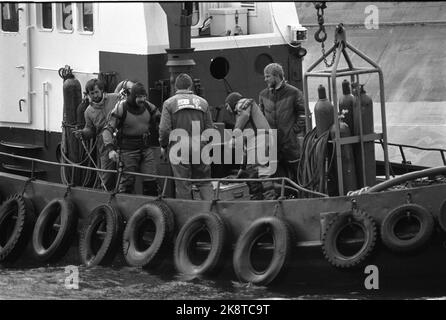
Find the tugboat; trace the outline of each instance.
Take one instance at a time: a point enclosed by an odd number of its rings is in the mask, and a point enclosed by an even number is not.
[[[389,162],[383,70],[377,64],[350,43],[343,25],[337,25],[334,45],[325,52],[294,82],[304,90],[307,126],[298,173],[298,183],[283,177],[271,178],[280,196],[273,200],[250,200],[245,182],[253,179],[212,178],[216,191],[212,201],[175,199],[170,190],[175,178],[162,174],[156,176],[162,183],[163,189],[159,197],[109,192],[78,181],[89,181],[100,169],[86,165],[82,159],[70,159],[70,151],[82,147],[71,145],[68,128],[79,125],[75,108],[81,101],[80,86],[69,67],[58,69],[64,79],[62,85],[46,80],[45,72],[54,73],[58,70],[39,65],[31,57],[32,45],[45,47],[45,42],[32,42],[35,33],[50,43],[50,32],[59,32],[54,38],[74,35],[79,46],[87,36],[103,36],[115,17],[135,16],[135,26],[130,18],[128,28],[118,30],[102,48],[87,48],[99,53],[100,75],[111,83],[131,77],[126,72],[138,71],[151,89],[150,99],[158,105],[167,97],[176,74],[196,68],[200,81],[195,90],[203,89],[215,109],[214,120],[224,123],[225,117],[218,108],[226,93],[213,87],[212,80],[229,90],[241,88],[254,95],[258,79],[251,81],[229,77],[232,63],[246,63],[248,57],[255,56],[254,71],[259,73],[271,61],[288,61],[287,70],[289,75],[301,70],[306,32],[287,4],[256,3],[257,16],[268,20],[271,33],[256,35],[254,30],[261,25],[244,6],[211,8],[208,3],[121,3],[119,12],[112,3],[66,4],[1,4],[3,17],[7,11],[25,26],[18,35],[11,18],[1,26],[13,37],[25,36],[27,63],[18,69],[29,75],[31,67],[37,70],[42,92],[35,87],[35,78],[28,77],[28,95],[18,100],[22,126],[11,111],[4,120],[16,125],[1,128],[3,148],[13,148],[13,152],[0,151],[1,159],[11,159],[15,164],[3,162],[4,171],[0,173],[0,262],[5,266],[23,263],[44,263],[61,261],[90,266],[122,263],[150,269],[172,264],[177,272],[195,277],[212,276],[224,270],[240,281],[260,285],[270,285],[288,276],[300,282],[363,281],[365,267],[373,265],[381,270],[381,276],[392,278],[444,273],[446,262],[443,256],[446,225],[445,177],[446,167],[420,168],[407,163],[402,166]],[[375,74],[379,80],[381,132],[375,132],[373,117],[376,108],[360,81],[363,74]],[[327,79],[329,85],[318,87],[319,98],[312,112],[308,99],[310,77]],[[63,91],[64,114],[54,112],[54,101],[48,98],[52,90]],[[148,38],[139,37],[137,19],[153,22],[159,28],[153,36],[154,25],[146,24]],[[214,30],[221,13],[234,19],[233,27]],[[55,117],[64,124],[62,135],[47,132]],[[43,114],[30,113],[39,93],[43,93]],[[368,67],[355,67],[350,57],[352,53],[364,60]],[[132,43],[133,54],[108,51],[110,47],[124,48]],[[246,53],[246,60],[239,62],[231,57],[236,51]],[[332,65],[321,69],[320,64],[335,52]],[[383,149],[383,161],[376,161],[375,144]],[[153,81],[168,74],[161,70],[164,59],[169,70],[169,79]],[[50,23],[47,12],[56,12],[55,28]],[[52,161],[50,153],[57,150],[61,161]],[[338,93],[338,78],[342,78],[343,97]],[[37,156],[13,154],[17,151],[35,152]],[[30,138],[35,144],[17,142],[19,138]],[[205,6],[214,15],[200,16]],[[62,184],[55,176],[54,172],[63,172]],[[204,30],[210,20],[210,34],[205,36]],[[318,40],[324,41],[322,22]],[[324,5],[317,3],[318,13],[323,12]],[[31,25],[33,12],[36,18],[36,26]],[[58,149],[56,143],[62,136],[63,143]],[[202,37],[189,42],[192,34]],[[340,67],[341,58],[345,59],[346,67]],[[170,47],[164,46],[168,34]],[[166,48],[167,54],[154,52]],[[120,168],[117,173],[118,183],[122,172]],[[77,73],[95,75],[94,71]],[[85,147],[87,154],[93,143]],[[53,57],[44,57],[49,64]],[[234,49],[222,49],[230,44]],[[144,174],[130,173],[140,178]],[[244,29],[254,33],[244,34]]]

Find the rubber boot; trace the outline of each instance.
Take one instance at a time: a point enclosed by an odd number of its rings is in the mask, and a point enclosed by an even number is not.
[[[145,180],[147,181],[143,181],[143,193],[144,195],[157,197],[159,195],[158,192],[158,185],[156,180]]]
[[[248,186],[251,200],[263,200],[264,198],[263,191],[264,193],[263,187],[261,182],[253,181],[248,181],[250,182],[246,182]],[[251,178],[253,179],[258,178],[258,172],[256,167],[252,166],[247,166],[247,167],[244,173],[244,177],[247,178]]]

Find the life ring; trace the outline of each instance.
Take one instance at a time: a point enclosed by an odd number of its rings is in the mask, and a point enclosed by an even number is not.
[[[56,261],[66,254],[77,231],[77,225],[78,221],[76,209],[74,204],[70,199],[58,198],[49,202],[42,210],[34,227],[32,239],[32,243],[35,255],[40,261]]]
[[[325,257],[333,266],[341,268],[350,268],[360,265],[371,253],[375,247],[377,235],[376,225],[374,221],[366,212],[355,210],[338,214],[329,222],[322,235],[322,249]],[[356,248],[357,241],[355,241],[358,231],[362,232],[363,238],[362,244],[360,244],[360,249]],[[340,246],[342,241],[349,246],[346,248]]]
[[[15,194],[6,199],[0,207],[0,262],[14,262],[23,252],[31,235],[35,220],[34,209],[32,201],[18,194]]]
[[[107,265],[112,262],[116,254],[123,225],[121,216],[119,211],[112,206],[105,204],[94,208],[89,217],[89,219],[81,234],[79,245],[79,251],[82,262],[88,267],[99,265]]]
[[[233,256],[233,266],[236,274],[240,281],[251,283],[257,285],[267,285],[277,278],[280,273],[283,272],[291,255],[292,237],[291,230],[284,221],[276,217],[263,217],[256,220],[238,237]],[[272,256],[266,267],[260,268],[256,268],[252,257],[254,248],[264,246],[263,241],[267,236],[274,246]]]
[[[145,204],[136,210],[127,223],[123,235],[123,251],[125,259],[129,265],[139,267],[156,267],[166,258],[166,254],[170,252],[171,240],[173,235],[174,225],[173,213],[168,206],[160,201],[154,201]]]
[[[183,274],[196,276],[213,274],[218,272],[222,267],[222,259],[225,252],[226,240],[226,230],[225,225],[221,217],[214,213],[201,213],[192,217],[184,224],[179,233],[175,242],[174,253],[174,263],[177,271]]]
[[[427,209],[417,204],[404,204],[392,210],[385,218],[381,226],[381,238],[386,247],[395,252],[407,252],[415,250],[426,244],[432,236],[434,229],[434,219]]]

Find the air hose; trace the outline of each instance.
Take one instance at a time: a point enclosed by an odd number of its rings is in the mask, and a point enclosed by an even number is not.
[[[79,162],[75,162],[71,161],[65,152],[64,147],[61,148],[61,162],[70,164],[81,165],[91,167],[92,165],[90,158],[92,153],[95,149],[97,141],[96,139],[92,139],[86,143],[89,145],[88,150],[85,150],[82,145],[79,145],[79,155],[81,160]],[[94,188],[99,183],[97,175],[93,178],[96,180],[92,183],[93,176],[95,173],[90,170],[82,170],[79,174],[81,175],[80,180],[80,186],[84,187],[93,184]],[[67,176],[72,174],[67,172],[68,168],[64,167],[60,167],[60,173],[61,179],[64,184],[68,185],[72,179]],[[66,135],[68,135],[69,130],[64,130],[65,135],[63,137],[62,141],[62,145],[64,145],[64,139],[66,142]],[[62,125],[66,127],[71,127],[68,125],[64,124]]]
[[[305,188],[322,193],[327,193],[327,175],[333,163],[333,153],[330,158],[328,145],[329,141],[329,130],[326,131],[318,137],[317,136],[316,128],[314,128],[304,136],[301,158],[298,166],[297,179],[298,183]]]

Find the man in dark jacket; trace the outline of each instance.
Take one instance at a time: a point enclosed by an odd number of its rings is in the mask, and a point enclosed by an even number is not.
[[[120,98],[119,94],[113,93],[105,93],[104,90],[105,86],[103,82],[97,79],[92,79],[87,82],[85,87],[89,100],[89,105],[84,112],[85,122],[85,128],[73,132],[77,139],[86,139],[97,138],[97,147],[99,162],[99,168],[109,170],[115,170],[116,165],[108,156],[108,152],[105,147],[102,137],[102,132],[107,121],[107,117]],[[102,172],[101,177],[108,191],[114,188],[114,173]]]
[[[105,146],[109,152],[109,158],[117,162],[121,160],[124,166],[124,171],[131,172],[140,172],[146,174],[156,174],[156,168],[153,148],[150,147],[149,140],[150,127],[155,125],[160,117],[160,112],[154,105],[147,101],[147,93],[143,85],[137,81],[130,90],[130,94],[126,99],[119,102],[111,112],[108,123],[103,133],[103,137]],[[135,175],[123,174],[119,186],[119,192],[134,193]],[[158,196],[158,188],[156,178],[145,177],[143,183],[143,194],[154,196]],[[113,134],[117,131],[116,145],[114,142]]]
[[[174,176],[182,178],[203,179],[211,178],[211,170],[210,166],[202,162],[201,155],[201,150],[204,144],[201,140],[201,134],[204,130],[212,128],[213,124],[208,102],[203,98],[194,94],[191,90],[193,85],[191,77],[186,74],[179,74],[175,81],[176,94],[164,102],[159,129],[159,140],[163,157],[167,156],[169,146],[169,158]],[[188,199],[192,199],[192,183],[188,181],[175,180],[176,198]],[[213,199],[213,190],[210,182],[199,182],[195,183],[199,188],[202,200],[209,200]],[[178,141],[171,141],[171,133],[183,132]],[[186,148],[180,148],[180,155],[176,152],[170,152],[174,148],[176,151],[182,144]],[[181,152],[186,149],[188,152]],[[195,127],[199,131],[194,131]]]
[[[303,97],[302,91],[289,84],[285,81],[283,68],[278,63],[271,63],[264,68],[264,77],[268,87],[260,92],[259,101],[259,105],[272,129],[277,129],[278,155],[278,176],[287,176],[296,181],[297,166],[301,153],[301,148],[298,142],[298,135],[305,135],[305,113]]]

